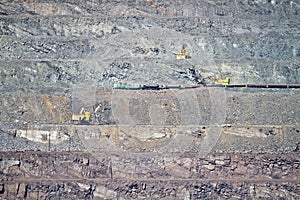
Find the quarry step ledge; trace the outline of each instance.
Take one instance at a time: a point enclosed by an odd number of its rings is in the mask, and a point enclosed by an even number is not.
[[[174,178],[175,179],[169,178],[164,179],[160,178],[159,179],[153,178],[149,179],[137,178],[136,179],[132,178],[128,179],[129,178],[100,178],[92,179],[94,178],[88,179],[58,179],[36,178],[32,178],[34,179],[26,178],[22,179],[4,180],[0,182],[6,183],[10,183],[29,182],[83,182],[81,181],[88,182],[97,182],[118,181],[128,181],[149,182],[157,181],[162,182],[169,182],[173,181],[180,182],[190,181],[195,182],[195,181],[200,182],[223,182],[221,181],[230,182],[252,182],[250,183],[258,182],[256,183],[263,182],[284,183],[300,183],[300,179],[241,179],[237,177],[237,178],[230,179],[222,178],[217,179],[215,178],[212,179],[196,178],[189,179],[189,178],[180,179]]]
[[[210,127],[208,126],[215,127],[227,127],[246,128],[250,127],[257,128],[291,128],[296,127],[300,125],[300,122],[299,124],[295,124],[291,125],[292,124],[282,125],[271,124],[257,125],[253,124],[253,125],[228,124],[216,125],[205,124],[193,125],[181,125],[177,126],[167,125],[163,126],[165,125],[85,125],[65,124],[36,124],[28,125],[28,128],[56,127],[82,127],[80,128],[91,127],[95,128],[102,127],[132,127],[136,126],[143,127]]]
[[[272,156],[276,155],[280,156],[299,157],[300,153],[299,152],[287,153],[259,153],[261,154],[253,153],[210,153],[205,156],[200,156],[199,153],[193,152],[177,153],[179,152],[169,153],[165,153],[143,152],[133,152],[129,155],[136,156],[140,155],[143,156],[151,156],[161,154],[165,156],[163,157],[173,157],[177,155],[186,158],[192,157],[199,156],[199,158],[212,157],[217,157],[224,156],[228,157],[233,156],[241,156],[245,157],[250,156],[257,156],[255,155],[264,156]],[[39,151],[28,150],[24,151],[0,151],[0,155],[1,154],[3,158],[8,156],[12,154],[17,155],[19,156],[28,154],[31,155],[35,154],[39,155],[53,155],[57,154],[62,155],[93,155],[93,153],[86,151]],[[116,152],[100,151],[95,154],[100,155],[101,155],[109,157],[110,156],[129,156],[128,152]]]

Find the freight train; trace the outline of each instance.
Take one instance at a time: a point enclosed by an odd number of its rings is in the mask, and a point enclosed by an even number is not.
[[[113,89],[130,90],[155,90],[174,89],[187,89],[205,87],[219,87],[238,88],[300,88],[300,84],[225,84],[205,85],[152,85],[134,84],[114,84]]]

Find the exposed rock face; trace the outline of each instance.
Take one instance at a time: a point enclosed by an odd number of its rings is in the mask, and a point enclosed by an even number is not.
[[[217,73],[231,77],[234,83],[299,83],[299,62],[300,56],[298,3],[293,1],[278,2],[260,1],[218,1],[214,2],[206,1],[195,2],[191,1],[180,2],[172,1],[150,1],[102,2],[86,1],[76,4],[66,1],[42,3],[17,1],[13,2],[3,2],[0,34],[2,38],[1,47],[1,83],[4,90],[6,85],[27,89],[40,86],[49,87],[72,87],[78,85],[87,85],[95,87],[110,87],[112,83],[123,81],[130,82],[172,84],[189,84],[196,83],[194,78],[190,76],[188,69],[191,68],[209,84]],[[175,62],[173,53],[178,52],[183,42],[188,44],[188,50],[191,54],[191,59],[187,62]]]
[[[218,1],[202,0],[173,1],[147,0],[106,1],[92,0],[75,2],[67,0],[53,1],[11,1],[3,0],[0,5],[0,199],[249,199],[300,199],[299,163],[300,131],[299,89],[216,88],[201,88],[184,90],[138,91],[111,90],[114,83],[122,83],[173,85],[213,85],[217,76],[230,77],[231,83],[280,84],[300,84],[300,5],[299,1],[255,0]],[[91,113],[91,120],[71,123],[71,114],[84,115],[83,107]],[[175,55],[185,43],[190,56],[188,60],[175,60]]]
[[[177,198],[181,199],[183,194],[193,199],[214,197],[229,198],[257,198],[261,197],[286,198],[299,198],[297,174],[299,174],[299,154],[281,155],[264,154],[260,155],[248,154],[214,154],[204,157],[200,157],[196,154],[188,154],[177,157],[173,154],[154,157],[150,154],[132,155],[120,154],[116,155],[96,155],[85,153],[71,153],[33,152],[15,153],[9,152],[2,154],[1,159],[7,163],[18,163],[17,165],[11,164],[6,166],[8,170],[3,172],[2,181],[11,180],[18,183],[6,183],[2,186],[3,196],[8,194],[31,198],[37,195],[44,198],[55,194],[62,198],[71,199],[73,194],[81,199],[95,197],[101,197],[106,199],[123,198]]]

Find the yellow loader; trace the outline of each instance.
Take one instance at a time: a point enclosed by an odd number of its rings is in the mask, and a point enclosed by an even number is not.
[[[217,76],[216,81],[215,79],[215,84],[218,85],[226,85],[230,84],[230,78],[228,77],[224,78],[226,79],[221,79],[221,78]]]
[[[89,122],[90,120],[91,113],[89,111],[85,111],[85,110],[83,107],[80,112],[80,114],[73,114],[72,117],[72,121],[74,122],[81,123],[82,121]]]

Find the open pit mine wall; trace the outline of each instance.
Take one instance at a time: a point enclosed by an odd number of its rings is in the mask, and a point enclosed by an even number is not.
[[[0,196],[9,199],[49,199],[53,198],[72,199],[168,199],[247,198],[251,199],[266,198],[289,198],[296,199],[300,197],[299,188],[300,158],[299,154],[300,146],[299,106],[300,94],[298,89],[217,88],[199,88],[184,90],[136,91],[120,90],[87,92],[95,95],[93,100],[100,100],[110,112],[102,112],[88,125],[76,125],[70,123],[72,111],[72,98],[63,96],[33,94],[16,96],[5,96],[0,107],[3,118],[1,122],[2,133],[0,160],[1,171]],[[117,123],[125,121],[114,113],[120,108],[113,104],[121,98],[128,103],[129,114],[132,119],[139,119],[131,126]],[[150,107],[141,107],[145,101],[152,102],[154,104],[162,103],[166,117],[163,125],[151,117]],[[190,97],[195,104],[188,104],[194,111],[187,116],[185,112],[189,109],[182,97]],[[165,135],[153,134],[152,130],[160,130],[159,126],[170,131]],[[212,146],[207,149],[204,143],[209,141]],[[186,123],[185,118],[191,119],[192,125]],[[141,131],[143,136],[133,132]]]
[[[122,82],[143,84],[188,85],[201,82],[212,84],[217,74],[231,78],[231,83],[272,84],[300,84],[300,67],[300,28],[299,1],[280,0],[193,1],[146,1],[130,0],[120,1],[106,0],[70,1],[2,0],[0,7],[0,199],[199,199],[300,199],[299,112],[300,93],[298,89],[282,89],[228,88],[214,93],[214,88],[193,90],[188,96],[192,99],[185,104],[181,96],[172,91],[166,95],[171,104],[167,105],[162,101],[166,118],[162,118],[163,123],[152,116],[151,109],[141,110],[141,103],[133,99],[128,108],[132,111],[139,111],[140,116],[128,113],[132,119],[139,119],[135,126],[121,126],[117,123],[133,125],[115,114],[119,107],[114,104],[119,94],[131,102],[128,94],[120,92],[115,96],[114,91],[94,92],[99,89],[111,89],[114,83]],[[100,102],[104,105],[92,118],[91,125],[74,125],[70,123],[71,115],[80,111],[80,106],[86,102],[90,110]],[[187,50],[191,56],[190,60],[175,61],[175,55],[183,44],[187,44]],[[161,128],[165,125],[168,131],[145,135],[138,135],[141,130],[147,133]],[[141,98],[146,101],[154,94],[148,91]],[[135,135],[129,138],[126,131],[134,131]],[[198,112],[186,115],[192,108]],[[155,106],[153,112],[161,113]],[[192,120],[192,127],[185,122]],[[211,147],[206,149],[206,140]]]
[[[61,87],[66,88],[75,87],[79,85],[83,86],[111,88],[113,84],[121,81],[142,84],[194,84],[200,81],[207,83],[214,81],[216,75],[227,76],[231,78],[232,83],[290,84],[299,82],[300,71],[299,66],[300,55],[299,30],[299,2],[290,0],[282,1],[229,1],[140,1],[136,0],[116,1],[82,1],[75,3],[71,1],[2,1],[0,9],[0,58],[1,62],[0,75],[1,92],[9,92],[20,89],[29,90],[38,90],[42,87],[56,88]],[[187,45],[187,50],[191,56],[190,60],[176,61],[174,53],[178,53],[183,43]]]
[[[208,137],[213,134],[214,127],[218,127],[217,143],[214,152],[247,152],[286,153],[296,151],[300,142],[299,137],[300,109],[299,105],[300,99],[299,89],[225,88],[207,88],[203,87],[194,89],[150,91],[138,90],[116,90],[106,91],[102,90],[88,91],[91,96],[81,95],[74,95],[74,99],[55,95],[23,94],[19,96],[2,96],[1,109],[1,130],[15,137],[26,138],[31,141],[42,142],[38,145],[22,146],[15,146],[16,150],[49,150],[47,137],[51,137],[52,146],[50,150],[79,150],[82,145],[68,144],[70,139],[74,137],[73,142],[81,139],[78,134],[91,134],[96,138],[107,138],[101,142],[101,150],[109,151],[110,147],[104,144],[108,142],[112,144],[122,131],[119,127],[123,127],[124,131],[134,135],[133,130],[149,133],[156,132],[146,127],[159,127],[155,130],[164,135],[152,135],[147,139],[171,137],[183,133],[188,135]],[[89,122],[83,121],[81,125],[71,121],[72,113],[79,114],[81,107],[81,102],[85,102],[85,108],[93,113]],[[163,133],[162,128],[168,126],[170,134]],[[95,105],[103,105],[94,113]],[[1,151],[6,151],[4,142]],[[6,144],[7,150],[11,149],[10,144]],[[141,152],[143,149],[137,147]],[[80,97],[84,97],[80,102]]]
[[[144,154],[117,154],[113,155],[101,154],[94,156],[89,153],[63,152],[34,152],[12,153],[1,153],[1,164],[2,176],[6,181],[1,181],[0,187],[1,197],[10,199],[12,197],[19,199],[49,199],[53,198],[74,199],[139,199],[143,198],[150,199],[196,199],[219,198],[223,199],[232,198],[242,199],[276,198],[285,198],[297,199],[299,195],[299,182],[298,178],[300,161],[299,154],[280,155],[272,154],[214,154],[204,158],[194,154],[186,154],[179,156],[167,154],[162,155]]]

